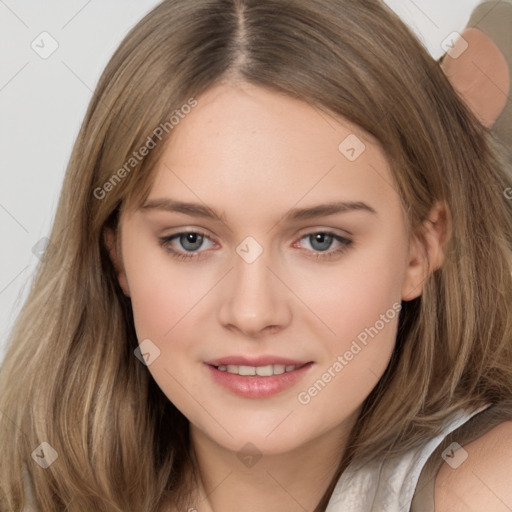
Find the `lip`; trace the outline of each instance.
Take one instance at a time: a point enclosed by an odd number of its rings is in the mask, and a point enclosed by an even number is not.
[[[252,357],[232,355],[212,360],[206,361],[204,363],[213,366],[227,365],[262,366],[266,366],[272,364],[276,364],[301,366],[311,361],[302,361],[270,355],[256,357]]]
[[[292,387],[307,375],[315,363],[311,361],[307,362],[300,362],[289,359],[276,357],[270,357],[252,358],[232,356],[227,358],[222,358],[203,363],[213,381],[232,393],[247,398],[258,399],[267,398],[279,394]],[[252,366],[265,366],[271,364],[279,364],[301,366],[295,370],[278,375],[266,376],[242,376],[218,370],[215,366],[230,364]]]

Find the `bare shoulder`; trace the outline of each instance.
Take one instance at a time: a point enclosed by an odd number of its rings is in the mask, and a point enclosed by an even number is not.
[[[475,440],[459,449],[454,445],[450,451],[445,454],[445,461],[442,465],[437,475],[435,485],[435,512],[512,512],[512,421],[502,422]]]

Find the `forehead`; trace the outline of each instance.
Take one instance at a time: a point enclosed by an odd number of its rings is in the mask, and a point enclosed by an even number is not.
[[[226,209],[231,205],[235,208],[280,208],[285,210],[295,206],[307,206],[320,201],[363,200],[379,204],[399,201],[385,153],[375,139],[355,125],[287,95],[244,83],[240,85],[220,84],[197,98],[198,105],[175,127],[155,170],[155,179],[148,199],[167,197],[179,198],[184,201],[203,201],[209,205]]]

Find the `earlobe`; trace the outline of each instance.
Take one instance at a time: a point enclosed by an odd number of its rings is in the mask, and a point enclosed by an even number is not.
[[[420,237],[416,234],[411,235],[411,239],[409,249],[409,263],[402,288],[402,300],[409,301],[414,299],[421,295],[425,281],[435,270],[441,267],[445,258],[445,249],[446,243],[450,236],[451,226],[451,219],[448,207],[445,203],[439,202],[435,204],[428,216],[422,223],[423,237]]]
[[[130,293],[127,278],[125,273],[120,255],[120,244],[118,244],[118,240],[116,234],[112,229],[107,227],[104,231],[104,242],[109,254],[111,260],[115,269],[119,284],[126,296],[130,297]]]

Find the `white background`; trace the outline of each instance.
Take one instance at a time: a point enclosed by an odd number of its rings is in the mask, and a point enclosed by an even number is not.
[[[32,252],[32,247],[49,233],[56,207],[67,162],[87,106],[100,74],[123,37],[160,0],[44,0],[0,0],[0,265],[0,360],[4,355],[7,336],[28,292],[32,276],[39,260]],[[462,32],[478,0],[385,0],[412,27],[434,58],[439,58],[443,53],[441,42],[454,31]],[[31,45],[46,30],[58,43],[58,48],[49,58],[43,59],[32,49]]]

